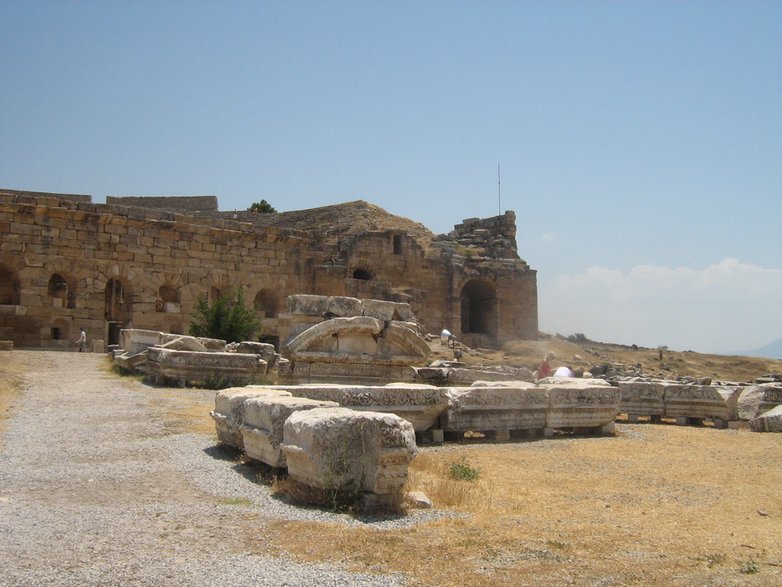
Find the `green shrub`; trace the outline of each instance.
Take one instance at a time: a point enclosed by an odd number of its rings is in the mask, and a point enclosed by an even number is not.
[[[464,457],[460,461],[452,463],[450,466],[450,478],[456,480],[469,481],[473,481],[478,479],[480,473],[479,470],[468,463]]]
[[[235,342],[250,340],[253,335],[261,332],[261,325],[253,311],[245,307],[243,290],[237,287],[231,295],[223,295],[211,305],[206,298],[201,298],[197,301],[192,322],[189,327],[189,332],[192,336],[212,338]]]

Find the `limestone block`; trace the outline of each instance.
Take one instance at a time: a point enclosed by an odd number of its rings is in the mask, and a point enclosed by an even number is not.
[[[782,405],[779,405],[749,421],[750,428],[754,431],[759,432],[782,432]]]
[[[779,405],[782,405],[782,384],[770,384],[765,384],[755,385],[744,388],[741,392],[738,399],[738,417],[742,420],[750,420],[766,412]]]
[[[548,391],[549,405],[546,420],[549,429],[565,428],[589,428],[602,427],[614,421],[619,410],[620,392],[618,388],[607,385],[573,385],[561,379],[554,378],[557,382],[540,385]]]
[[[665,412],[665,400],[664,402],[666,384],[661,382],[629,381],[619,381],[619,388],[621,397],[620,412],[635,416],[663,416]]]
[[[407,479],[408,465],[416,453],[415,436],[412,424],[395,415],[372,412],[361,412],[339,407],[335,408],[318,408],[292,413],[285,423],[283,450],[286,456],[289,476],[298,482],[315,487],[357,490],[382,495],[400,495]]]
[[[395,315],[397,320],[405,322],[409,322],[416,323],[418,322],[416,318],[411,309],[410,304],[406,303],[398,302],[395,306]]]
[[[728,421],[738,420],[738,397],[740,393],[740,388],[682,384],[668,384],[665,389],[665,417],[706,418],[710,419],[717,418]]]
[[[518,382],[515,386],[448,388],[446,392],[449,402],[442,418],[442,428],[447,431],[500,431],[542,429],[546,427],[546,415],[548,407],[547,390],[526,382]]]
[[[169,340],[165,334],[159,331],[136,329],[122,329],[120,332],[120,347],[132,356],[151,346],[155,346],[163,344]]]
[[[12,351],[13,349],[13,341],[9,340],[0,340],[0,351]]]
[[[240,449],[244,446],[241,428],[245,418],[245,401],[250,398],[260,396],[272,396],[276,397],[291,396],[289,392],[282,390],[257,386],[227,388],[220,391],[215,395],[215,409],[209,413],[215,423],[218,440],[223,443]]]
[[[276,386],[276,388],[287,390],[297,396],[323,401],[335,401],[341,406],[361,411],[370,411],[395,414],[411,423],[416,431],[424,431],[432,427],[448,406],[447,389],[428,385],[395,383],[383,386],[323,384],[309,384],[294,386]]]
[[[297,397],[274,395],[257,395],[244,400],[244,422],[240,427],[245,452],[249,458],[268,464],[273,467],[286,467],[285,454],[280,447],[283,441],[283,426],[288,417],[294,412],[321,407],[338,407],[337,402],[325,401],[320,401]]]
[[[173,350],[200,352],[206,352],[207,348],[203,344],[198,338],[190,336],[177,336],[166,342],[159,345],[162,348]]]
[[[223,351],[226,345],[226,341],[221,339],[216,339],[201,337],[197,337],[197,340],[209,351]]]
[[[114,353],[114,360],[119,368],[132,373],[146,373],[147,355],[146,349],[141,351],[134,354],[126,352],[119,352],[119,350]]]
[[[341,296],[333,296],[328,299],[328,301],[326,313],[338,317],[357,317],[363,315],[363,304],[359,299],[351,297]]]
[[[288,314],[302,314],[312,316],[323,316],[327,310],[329,297],[325,296],[300,294],[296,295],[287,296],[288,308]]]
[[[266,374],[267,363],[255,355],[221,352],[203,352],[177,351],[151,346],[147,351],[147,375],[154,381],[171,381],[183,384],[191,384],[216,383],[232,385],[246,385]]]
[[[274,345],[267,343],[248,341],[241,341],[243,342],[236,343],[234,348],[235,352],[259,355],[261,358],[269,363],[273,362],[274,359],[277,354]]]
[[[367,299],[362,300],[363,306],[363,315],[385,321],[390,321],[394,319],[396,304],[393,302],[381,300]]]

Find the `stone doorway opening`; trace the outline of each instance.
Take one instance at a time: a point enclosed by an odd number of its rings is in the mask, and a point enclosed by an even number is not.
[[[491,281],[477,279],[468,281],[463,287],[461,294],[461,334],[474,334],[487,335],[492,339],[496,339],[497,331],[497,311],[496,288]]]

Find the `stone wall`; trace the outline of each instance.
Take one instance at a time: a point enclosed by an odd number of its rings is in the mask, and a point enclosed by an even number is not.
[[[425,228],[361,201],[324,208],[324,218],[350,217],[351,222],[318,220],[318,208],[306,212],[312,229],[286,227],[281,214],[266,225],[205,215],[188,215],[152,207],[93,204],[82,197],[0,190],[0,339],[12,340],[16,347],[69,348],[83,326],[89,340],[100,339],[109,344],[117,342],[120,328],[136,328],[186,334],[196,300],[205,296],[212,298],[235,287],[243,288],[247,304],[255,308],[264,326],[263,337],[278,337],[278,315],[285,312],[285,297],[297,293],[379,299],[408,303],[427,332],[438,332],[444,327],[474,346],[496,346],[508,340],[537,338],[537,273],[515,254],[505,257],[481,255],[465,256],[446,244],[438,243]],[[509,234],[506,215],[502,234]]]

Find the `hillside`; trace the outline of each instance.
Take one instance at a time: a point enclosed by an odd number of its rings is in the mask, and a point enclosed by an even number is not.
[[[566,365],[588,369],[595,365],[610,364],[645,375],[664,378],[689,377],[697,378],[708,377],[714,380],[733,382],[748,382],[771,373],[782,373],[782,360],[736,355],[725,355],[705,354],[688,351],[662,350],[597,342],[588,340],[577,343],[562,338],[541,333],[541,339],[534,341],[513,341],[506,344],[500,350],[478,349],[463,349],[462,361],[469,365],[505,365],[535,369],[547,352],[552,351],[557,356],[552,363],[556,366]],[[431,344],[435,357],[452,358],[450,350],[443,347],[438,341]]]

